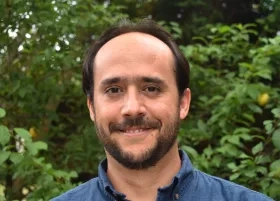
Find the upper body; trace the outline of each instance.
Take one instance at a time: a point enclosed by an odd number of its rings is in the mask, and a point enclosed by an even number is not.
[[[106,156],[106,168],[99,168],[99,179],[94,179],[71,191],[56,200],[114,200],[113,194],[119,192],[126,196],[126,200],[141,201],[170,200],[175,199],[184,200],[188,199],[193,200],[238,200],[242,197],[246,200],[269,200],[266,197],[225,181],[207,175],[193,169],[186,155],[178,153],[178,144],[176,140],[180,127],[180,123],[187,115],[190,107],[191,93],[189,87],[189,64],[169,34],[159,26],[150,21],[143,21],[137,24],[125,23],[110,29],[104,33],[101,37],[89,50],[83,66],[83,89],[87,96],[87,103],[91,119],[95,125],[97,135],[104,147]]]
[[[180,201],[257,201],[271,201],[273,200],[264,195],[220,178],[211,176],[193,168],[193,167],[187,155],[183,151],[179,151],[182,163],[180,171],[175,176],[170,184],[157,190],[157,194],[156,201],[169,201],[173,200]],[[95,200],[102,201],[108,201],[112,200],[121,201],[125,201],[126,199],[125,195],[115,190],[106,174],[107,166],[107,162],[105,159],[99,166],[99,176],[71,190],[52,200],[53,201],[91,201]]]

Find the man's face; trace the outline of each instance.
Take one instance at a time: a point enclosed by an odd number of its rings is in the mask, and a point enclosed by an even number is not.
[[[93,103],[88,99],[88,105],[91,117],[95,123],[97,134],[105,149],[106,153],[110,155],[117,161],[124,166],[131,169],[145,169],[155,165],[173,146],[176,141],[177,134],[179,129],[179,121],[187,116],[190,100],[190,91],[187,89],[180,100],[179,98],[174,70],[175,68],[173,55],[168,46],[158,39],[148,34],[138,33],[134,32],[121,35],[109,41],[100,49],[95,58],[94,71],[94,93]]]

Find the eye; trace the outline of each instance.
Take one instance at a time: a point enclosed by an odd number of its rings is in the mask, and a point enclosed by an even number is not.
[[[145,88],[144,91],[152,93],[159,92],[160,92],[160,89],[157,87],[153,86],[149,86]]]
[[[111,87],[105,90],[107,91],[104,92],[108,93],[113,94],[121,93],[123,91],[118,87]]]

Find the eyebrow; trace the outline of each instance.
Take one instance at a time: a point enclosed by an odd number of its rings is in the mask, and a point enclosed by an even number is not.
[[[111,78],[107,78],[101,81],[101,85],[110,85],[118,83],[125,78],[117,77],[113,77]]]
[[[164,80],[161,79],[157,77],[152,77],[144,76],[142,77],[138,77],[130,79],[132,80],[136,80],[137,82],[141,81],[139,82],[153,83],[161,85],[167,85]],[[122,81],[128,82],[129,80],[128,78],[124,77],[110,77],[112,78],[107,78],[101,81],[101,85],[106,85],[104,86],[116,84]]]
[[[157,77],[141,77],[141,79],[143,82],[152,83],[163,85],[166,83],[161,79]]]

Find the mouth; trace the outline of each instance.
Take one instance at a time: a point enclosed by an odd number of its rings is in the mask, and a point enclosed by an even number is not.
[[[123,129],[125,130],[120,130],[120,133],[121,131],[124,135],[133,136],[146,134],[150,133],[148,131],[152,130],[152,128],[144,128],[130,127],[132,128]]]

